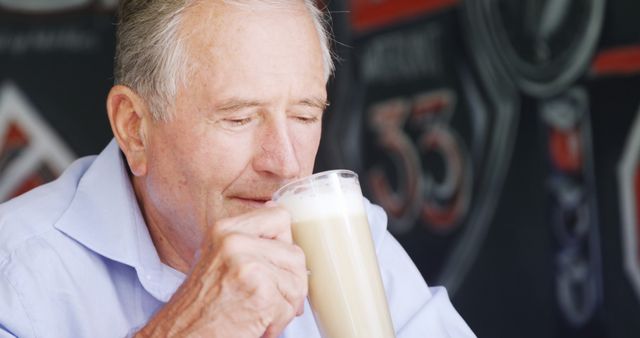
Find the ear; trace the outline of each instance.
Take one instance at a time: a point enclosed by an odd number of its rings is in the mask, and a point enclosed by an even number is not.
[[[113,86],[108,94],[107,103],[107,108],[108,116],[114,136],[126,158],[132,173],[136,176],[142,176],[146,175],[147,169],[146,128],[151,119],[146,103],[141,97],[128,87],[120,85]]]

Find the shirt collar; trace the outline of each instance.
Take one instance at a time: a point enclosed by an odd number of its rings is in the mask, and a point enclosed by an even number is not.
[[[166,302],[184,280],[185,275],[161,262],[150,236],[136,199],[126,167],[116,142],[113,139],[110,143],[96,159],[80,179],[76,193],[68,208],[56,223],[56,228],[98,254],[110,259],[135,268],[139,281],[148,292],[160,301]]]

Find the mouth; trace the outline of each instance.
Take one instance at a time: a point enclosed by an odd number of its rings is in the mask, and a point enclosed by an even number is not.
[[[263,207],[265,203],[272,199],[269,197],[251,197],[239,196],[235,196],[230,199],[241,204],[252,208],[256,208]]]

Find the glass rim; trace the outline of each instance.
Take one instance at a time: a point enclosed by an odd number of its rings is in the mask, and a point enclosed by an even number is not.
[[[285,191],[287,191],[293,187],[307,181],[312,181],[322,177],[327,176],[338,173],[339,174],[346,174],[351,175],[357,179],[358,179],[358,174],[351,170],[347,169],[334,169],[315,173],[311,175],[299,178],[287,183],[276,190],[272,195],[272,201],[276,201],[282,196]]]

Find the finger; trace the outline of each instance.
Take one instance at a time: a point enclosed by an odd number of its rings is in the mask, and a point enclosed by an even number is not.
[[[264,337],[277,337],[300,311],[303,306],[308,290],[308,284],[304,254],[299,247],[276,240],[265,239],[239,233],[233,233],[226,236],[231,240],[220,249],[225,251],[227,257],[233,261],[234,270],[245,271],[237,275],[243,277],[238,280],[247,285],[244,289],[253,291],[260,288],[262,296],[258,299],[268,299],[269,307],[259,307],[263,313],[269,318],[266,323],[267,328],[264,333]],[[248,271],[246,266],[252,266]]]
[[[255,214],[246,215],[256,219],[264,220],[262,227],[262,238],[275,239],[287,243],[291,243],[293,242],[292,238],[291,215],[285,208],[277,205],[271,205],[263,209],[255,210]]]
[[[302,249],[298,245],[286,243],[280,241],[261,238],[255,242],[257,251],[272,264],[280,269],[301,277],[307,277],[306,257]]]
[[[238,262],[258,262],[267,269],[268,275],[265,275],[262,279],[273,282],[276,289],[284,299],[286,299],[297,312],[308,292],[308,276],[304,253],[297,245],[289,244],[276,240],[272,240],[254,237],[244,234],[234,233],[227,236],[227,241],[223,243],[221,249],[225,251],[224,255],[238,264]]]
[[[254,210],[236,217],[224,219],[218,222],[215,226],[217,233],[238,232],[258,237],[270,239],[274,239],[288,243],[292,243],[291,222],[290,214],[283,208],[278,206],[272,206]]]
[[[278,308],[279,310],[274,317],[274,319],[268,326],[263,335],[263,337],[274,338],[279,337],[280,335],[295,317],[295,310],[286,302],[282,302],[280,307]]]
[[[304,302],[308,291],[308,283],[304,255],[299,247],[278,241],[259,238],[238,234],[234,236],[242,237],[245,247],[249,249],[244,252],[245,259],[254,262],[261,262],[251,271],[261,271],[259,276],[253,276],[252,280],[260,280],[260,287],[267,287],[268,298],[271,299],[268,312],[270,319],[266,329],[261,337],[278,337],[295,316],[303,313]]]
[[[300,316],[304,314],[305,305],[305,301],[306,297],[305,298],[301,300],[300,304],[297,309],[296,312],[296,316]]]
[[[295,314],[301,313],[300,310],[303,305],[308,292],[308,277],[304,254],[300,248],[294,245],[286,244],[278,241],[262,239],[256,243],[255,248],[262,252],[262,257],[273,269],[274,274],[273,279],[279,292],[289,303]]]

